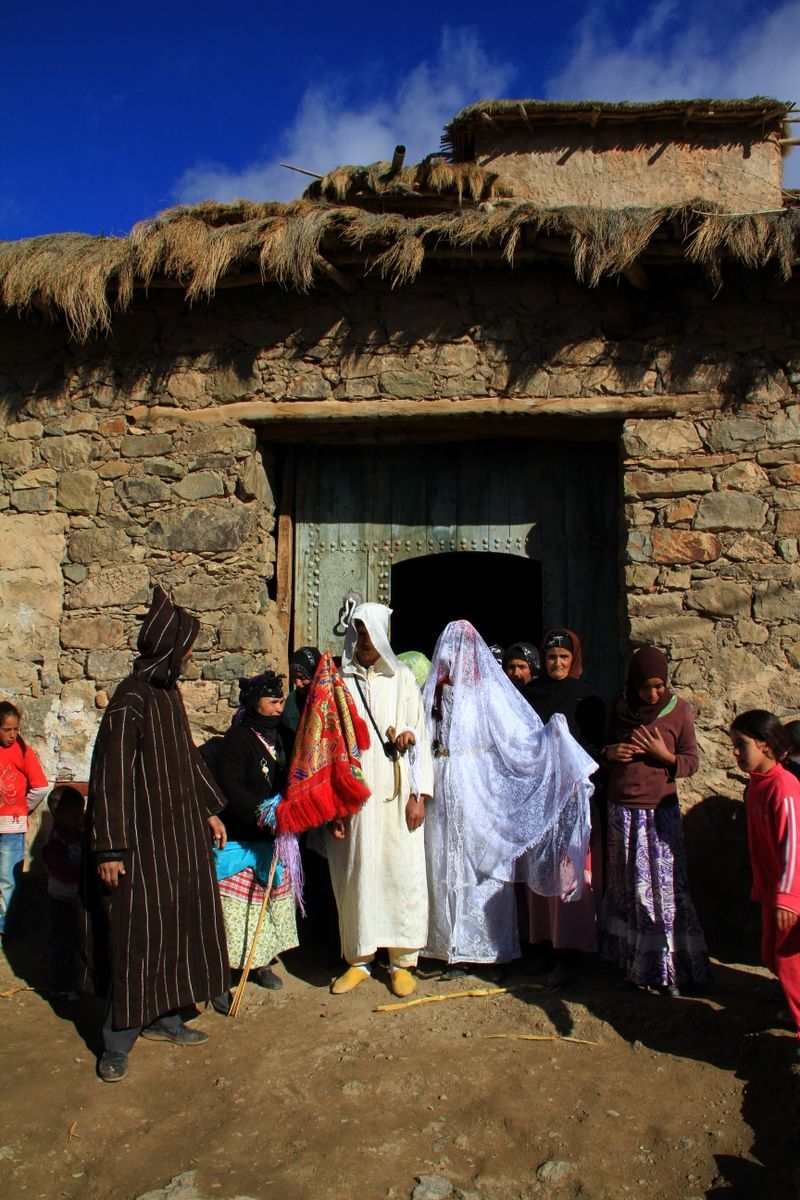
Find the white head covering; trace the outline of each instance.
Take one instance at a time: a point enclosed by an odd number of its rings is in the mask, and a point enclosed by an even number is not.
[[[589,801],[593,788],[589,778],[597,766],[570,735],[565,718],[557,713],[545,727],[532,707],[504,674],[488,646],[468,621],[449,623],[437,642],[423,699],[431,740],[440,740],[447,750],[448,785],[459,800],[459,827],[463,850],[459,861],[441,868],[442,877],[459,880],[455,887],[470,887],[483,876],[508,881],[523,879],[539,894],[580,896],[589,837]]]
[[[342,657],[342,667],[345,673],[361,666],[354,657],[357,638],[356,621],[362,622],[366,628],[373,645],[380,655],[380,659],[376,666],[380,669],[382,664],[384,673],[395,675],[402,666],[391,648],[389,640],[389,621],[392,611],[389,607],[375,602],[366,602],[356,607],[353,612],[346,632]]]

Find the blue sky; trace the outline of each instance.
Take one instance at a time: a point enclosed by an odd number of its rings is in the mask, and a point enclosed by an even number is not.
[[[123,234],[137,221],[173,204],[211,198],[288,199],[302,191],[303,179],[277,166],[282,159],[321,173],[340,163],[390,157],[396,141],[408,145],[408,162],[438,148],[442,124],[461,107],[476,99],[494,96],[619,99],[766,94],[800,102],[800,0],[639,0],[528,0],[528,4],[424,3],[279,4],[241,0],[234,5],[142,1],[114,9],[95,0],[34,0],[28,5],[6,3],[0,19],[0,38],[5,49],[0,90],[3,135],[0,162],[0,239],[58,231]],[[787,184],[800,187],[800,153],[787,159]]]

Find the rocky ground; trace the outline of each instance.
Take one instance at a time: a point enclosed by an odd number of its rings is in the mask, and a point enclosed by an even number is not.
[[[334,969],[314,945],[285,956],[283,991],[271,994],[252,986],[236,1021],[202,1011],[194,1023],[211,1034],[208,1044],[189,1050],[142,1040],[131,1055],[129,1075],[117,1085],[102,1084],[94,1075],[102,1005],[89,997],[73,1005],[53,1006],[42,991],[45,963],[39,929],[45,906],[29,884],[27,924],[0,962],[0,1060],[5,1081],[0,1152],[0,1195],[55,1200],[241,1200],[337,1200],[344,1197],[485,1200],[579,1197],[589,1200],[667,1200],[712,1197],[782,1200],[796,1197],[800,1079],[792,1073],[793,1037],[776,1023],[777,1001],[760,997],[763,973],[751,965],[718,962],[714,987],[702,998],[674,998],[620,991],[615,971],[590,962],[573,988],[554,992],[520,971],[511,974],[509,992],[378,1013],[376,1006],[392,1001],[383,972],[347,997],[332,997],[327,986]],[[485,979],[443,983],[429,977],[421,980],[417,995],[441,997],[467,986],[492,987]]]

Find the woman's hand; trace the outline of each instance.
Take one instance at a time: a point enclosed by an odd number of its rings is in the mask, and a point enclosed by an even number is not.
[[[668,749],[659,728],[652,729],[642,726],[634,730],[631,735],[631,742],[637,751],[644,753],[668,766],[674,766],[677,757]]]
[[[112,889],[116,889],[119,884],[119,876],[126,874],[123,862],[120,860],[111,860],[98,863],[97,867],[98,875],[102,884],[106,887]]]
[[[346,836],[346,826],[343,818],[335,818],[328,822],[328,829],[332,836],[338,840],[343,840]]]
[[[790,910],[776,906],[775,911],[775,919],[777,932],[783,934],[788,933],[798,921],[798,914]]]
[[[208,823],[212,832],[214,844],[220,850],[224,849],[227,842],[227,833],[226,828],[218,816],[214,815],[208,818]]]
[[[425,813],[425,808],[424,801],[419,797],[412,794],[407,801],[405,813],[407,828],[411,833],[421,827],[424,821]]]
[[[608,745],[604,748],[603,753],[608,760],[612,762],[620,762],[624,763],[632,761],[638,751],[630,743],[622,742],[620,743]]]

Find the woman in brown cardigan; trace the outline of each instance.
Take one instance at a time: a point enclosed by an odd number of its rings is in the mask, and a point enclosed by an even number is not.
[[[630,985],[654,987],[670,995],[707,980],[711,970],[705,942],[690,896],[676,780],[695,773],[698,763],[693,714],[688,704],[674,695],[667,686],[667,658],[654,647],[644,645],[633,655],[625,693],[612,711],[603,757],[609,769],[607,890],[603,908],[603,954],[623,968]]]

